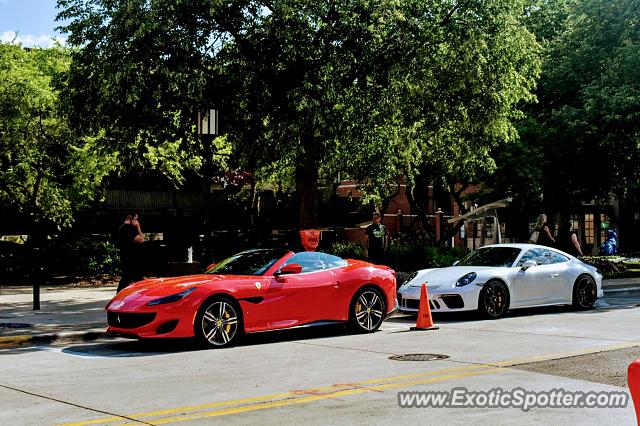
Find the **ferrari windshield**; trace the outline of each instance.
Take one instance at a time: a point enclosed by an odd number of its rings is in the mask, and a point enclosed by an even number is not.
[[[262,275],[272,266],[288,252],[288,250],[282,249],[257,249],[242,252],[232,256],[216,264],[205,272],[208,274],[233,275]]]
[[[515,261],[521,250],[521,249],[513,247],[485,247],[472,252],[462,259],[456,266],[479,266],[502,267],[511,267]]]

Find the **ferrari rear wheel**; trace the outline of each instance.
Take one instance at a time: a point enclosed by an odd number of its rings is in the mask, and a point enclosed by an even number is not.
[[[509,294],[508,290],[504,284],[495,280],[493,280],[486,283],[481,290],[479,297],[479,312],[490,319],[496,319],[506,314],[509,306]]]
[[[597,286],[593,278],[587,275],[579,276],[574,285],[572,303],[575,308],[583,310],[591,309],[597,299]]]
[[[241,328],[241,319],[237,305],[228,299],[220,297],[221,298],[210,299],[202,305],[198,313],[194,326],[195,335],[203,346],[211,348],[216,347],[224,347],[233,344],[239,336]]]
[[[386,309],[386,303],[380,291],[374,288],[363,288],[354,297],[350,306],[350,320],[349,318],[350,327],[355,331],[361,333],[370,333],[376,331],[381,325],[385,315]]]

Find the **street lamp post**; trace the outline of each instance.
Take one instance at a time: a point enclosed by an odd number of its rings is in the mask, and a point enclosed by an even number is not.
[[[211,236],[210,217],[211,182],[214,174],[213,154],[213,139],[219,135],[219,110],[210,108],[208,110],[202,111],[198,111],[197,124],[197,129],[198,135],[202,143],[204,161],[203,180],[204,214],[204,227],[205,241],[209,240]]]

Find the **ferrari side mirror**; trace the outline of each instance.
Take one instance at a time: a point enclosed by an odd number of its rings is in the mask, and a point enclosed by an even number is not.
[[[297,274],[301,272],[302,272],[302,266],[298,264],[287,264],[274,273],[275,276],[278,276],[292,274]]]

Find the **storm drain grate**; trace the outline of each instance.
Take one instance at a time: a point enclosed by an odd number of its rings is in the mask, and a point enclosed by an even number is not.
[[[404,354],[402,355],[396,355],[389,357],[390,360],[401,361],[430,361],[441,360],[451,358],[447,355],[441,354]]]

